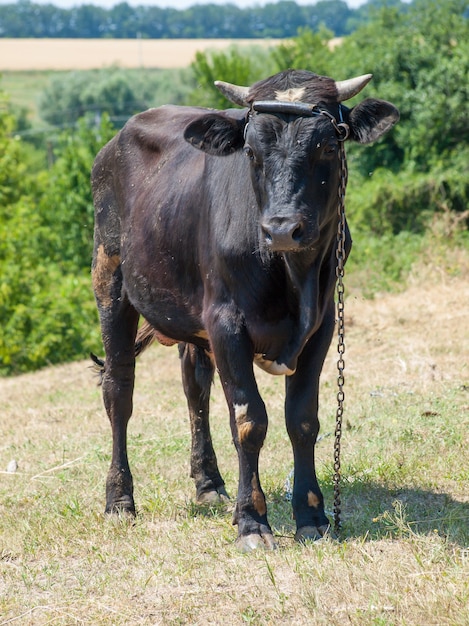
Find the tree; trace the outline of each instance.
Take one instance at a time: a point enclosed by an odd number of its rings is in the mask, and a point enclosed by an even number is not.
[[[303,28],[298,31],[297,36],[283,43],[272,49],[272,56],[276,64],[276,72],[290,68],[306,69],[322,75],[328,75],[332,72],[332,55],[329,43],[333,35],[332,32],[322,28],[316,33],[307,28]]]
[[[344,0],[321,0],[308,6],[301,6],[291,0],[282,0],[258,6],[241,9],[228,2],[224,5],[195,3],[190,8],[182,10],[144,6],[131,6],[126,2],[121,2],[107,10],[92,4],[74,6],[70,9],[61,9],[51,4],[36,4],[26,0],[20,0],[16,3],[0,4],[0,37],[111,37],[118,38],[140,36],[158,38],[214,37],[227,38],[292,37],[300,27],[308,27],[316,31],[324,25],[338,36],[346,34],[370,18],[370,11],[350,9]],[[385,0],[369,0],[370,6]],[[387,3],[399,3],[399,0],[386,0]]]
[[[469,23],[464,14],[466,0],[448,0],[444,3],[434,0],[416,0],[406,15],[393,8],[384,8],[372,23],[359,29],[349,37],[334,52],[334,64],[344,72],[342,78],[358,73],[372,72],[374,76],[367,90],[368,94],[393,100],[401,111],[401,121],[394,132],[381,143],[379,151],[368,151],[368,157],[363,157],[363,173],[367,174],[379,164],[369,160],[374,153],[387,167],[398,168],[405,164],[421,171],[427,171],[456,146],[467,145],[469,136],[467,122],[469,57],[468,53]]]
[[[41,178],[43,191],[39,201],[39,210],[43,226],[48,234],[47,261],[58,265],[64,272],[82,270],[89,271],[93,239],[94,213],[90,183],[90,173],[93,161],[100,148],[114,136],[115,130],[109,120],[109,116],[103,114],[99,126],[91,125],[85,117],[79,120],[72,132],[68,131],[61,134],[58,144],[54,151],[54,164],[50,170],[42,173]]]
[[[375,232],[410,230],[423,231],[430,215],[439,210],[463,211],[469,202],[469,185],[465,183],[467,179],[469,156],[469,136],[467,112],[469,108],[469,23],[465,13],[467,3],[463,0],[448,0],[444,3],[434,0],[415,0],[406,14],[393,7],[385,7],[375,14],[373,22],[360,28],[346,39],[334,52],[334,64],[344,73],[339,78],[370,72],[374,75],[366,94],[390,100],[400,108],[401,120],[393,131],[371,149],[354,145],[349,146],[349,164],[354,173],[363,175],[364,192],[350,197],[350,211],[363,226],[369,225]]]
[[[270,3],[263,7],[254,7],[249,14],[249,20],[251,36],[258,37],[268,37],[277,38],[294,36],[297,31],[304,23],[304,15],[301,7],[291,0],[282,0],[274,4]]]
[[[202,52],[196,53],[196,58],[191,66],[198,86],[191,94],[189,98],[191,104],[222,109],[232,105],[214,86],[215,80],[222,80],[240,85],[249,85],[264,77],[270,73],[274,73],[274,62],[268,51],[255,46],[255,53],[245,49],[241,53],[237,48],[233,47],[226,51]]]
[[[308,7],[304,7],[304,12],[308,14],[306,19],[304,25],[314,31],[319,31],[326,28],[336,36],[341,36],[351,32],[349,26],[350,18],[357,12],[349,8],[348,4],[342,0],[320,0],[313,5]],[[357,18],[356,27],[361,23]]]
[[[171,102],[175,104],[182,104],[186,93],[192,88],[193,78],[188,69],[176,72],[163,70],[129,70],[112,67],[100,70],[78,71],[54,75],[49,85],[41,95],[39,105],[41,117],[54,126],[65,127],[75,124],[78,119],[86,115],[98,118],[104,112],[108,113],[116,127],[120,127],[132,115],[157,104]]]
[[[22,162],[22,146],[18,136],[14,133],[18,126],[17,121],[12,111],[9,99],[5,93],[0,89],[0,212],[1,222],[8,217],[9,207],[18,201],[29,188],[30,180],[27,175],[27,168],[26,164]]]
[[[106,112],[117,121],[126,120],[133,114],[149,107],[154,93],[154,85],[141,74],[127,72],[116,67],[86,72],[71,72],[64,75],[58,74],[52,78],[49,86],[44,90],[39,103],[41,117],[46,121],[55,126],[65,126],[73,124],[81,117],[87,114],[98,115],[102,112]]]

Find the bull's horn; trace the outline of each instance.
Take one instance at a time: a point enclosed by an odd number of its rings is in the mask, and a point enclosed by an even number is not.
[[[224,96],[233,103],[243,107],[248,106],[248,104],[246,101],[249,91],[249,87],[238,86],[222,81],[216,81],[214,83],[215,85]]]
[[[342,102],[352,98],[360,92],[367,84],[372,78],[372,74],[365,74],[357,77],[342,81],[337,81],[335,82],[338,95],[338,101]]]

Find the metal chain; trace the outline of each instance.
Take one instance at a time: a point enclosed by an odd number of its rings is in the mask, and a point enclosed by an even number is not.
[[[345,364],[344,360],[345,344],[345,320],[344,297],[344,282],[343,284],[345,257],[345,196],[347,181],[347,165],[345,152],[344,139],[339,144],[340,178],[338,193],[338,222],[336,255],[337,301],[338,347],[338,358],[337,362],[338,376],[337,383],[338,387],[334,451],[334,472],[333,476],[334,498],[333,512],[334,516],[334,531],[338,536],[341,526],[340,469],[341,468],[340,457],[343,413],[345,396],[344,391],[345,380],[344,375]]]

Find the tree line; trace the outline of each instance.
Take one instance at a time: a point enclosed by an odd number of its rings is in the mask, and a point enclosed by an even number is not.
[[[169,101],[220,108],[231,106],[213,86],[214,80],[220,79],[245,86],[287,67],[305,68],[341,80],[370,72],[375,75],[363,94],[346,104],[352,107],[357,100],[367,96],[387,99],[399,107],[402,119],[387,136],[369,148],[347,143],[350,180],[346,201],[348,217],[355,243],[350,263],[372,269],[381,289],[389,282],[402,280],[402,274],[420,252],[432,262],[437,262],[444,249],[456,244],[469,248],[468,218],[469,194],[469,24],[466,0],[415,0],[406,15],[394,7],[385,7],[331,51],[327,32],[304,29],[297,36],[256,54],[235,48],[198,54],[179,86],[172,72],[172,93],[164,80],[160,88]],[[45,92],[44,103],[63,101],[71,129],[61,133],[52,126],[65,118],[56,119],[46,107],[50,124],[46,146],[33,143],[19,133],[18,109],[9,104],[7,94],[0,94],[0,375],[12,374],[87,356],[88,351],[101,352],[96,310],[91,289],[90,269],[93,229],[93,210],[88,174],[97,151],[117,132],[109,116],[130,114],[132,108],[147,104],[149,81],[134,80],[131,72],[110,68],[90,76],[59,74]],[[437,218],[445,219],[439,240],[426,239]],[[48,149],[54,154],[48,167],[40,158]],[[93,83],[93,89],[86,91],[86,81]],[[450,271],[459,271],[455,259]]]
[[[11,38],[156,38],[282,38],[295,36],[299,27],[306,27],[316,31],[323,25],[337,36],[347,35],[368,20],[377,7],[384,5],[397,7],[404,12],[409,6],[400,0],[372,0],[358,9],[350,9],[344,0],[322,0],[307,6],[299,5],[291,0],[283,0],[249,8],[239,8],[234,5],[197,4],[184,10],[151,6],[130,6],[127,2],[122,2],[109,9],[87,4],[65,9],[49,4],[38,4],[25,0],[0,6],[0,36]]]

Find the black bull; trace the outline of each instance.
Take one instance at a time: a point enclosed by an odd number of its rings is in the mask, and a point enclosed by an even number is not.
[[[198,502],[210,502],[227,496],[212,445],[209,424],[209,392],[215,366],[218,370],[229,409],[232,435],[239,459],[239,486],[233,522],[238,525],[238,544],[242,550],[275,546],[259,476],[259,455],[267,430],[267,413],[255,381],[253,362],[273,374],[286,374],[285,418],[294,458],[293,512],[299,541],[323,537],[329,525],[315,471],[314,448],[319,428],[318,414],[318,381],[335,323],[334,299],[339,168],[338,151],[342,133],[363,144],[381,137],[399,118],[398,110],[390,103],[370,98],[350,109],[340,103],[359,93],[372,76],[338,82],[304,71],[289,70],[246,88],[217,81],[218,88],[241,109],[218,111],[199,108],[166,106],[136,115],[98,155],[93,168],[92,181],[96,213],[93,280],[106,356],[102,379],[104,403],[113,429],[112,463],[108,474],[106,512],[135,512],[132,479],[127,456],[126,433],[131,414],[136,354],[155,336],[165,345],[179,344],[183,384],[189,408],[192,438],[191,467]],[[346,226],[346,255],[352,245]],[[146,322],[138,332],[140,315]]]

